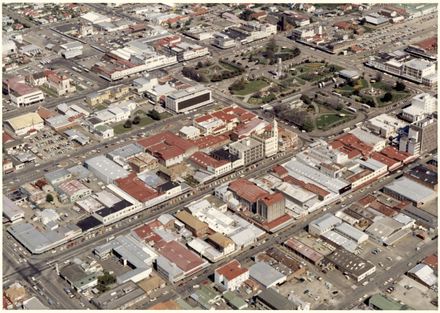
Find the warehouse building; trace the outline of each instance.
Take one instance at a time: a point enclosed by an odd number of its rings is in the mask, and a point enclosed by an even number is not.
[[[359,244],[368,240],[368,235],[356,228],[346,223],[339,224],[341,225],[336,226],[335,230],[339,233],[353,240],[358,244]]]
[[[409,201],[417,207],[423,206],[425,204],[434,200],[437,196],[437,192],[407,177],[402,177],[385,186],[383,190],[384,193],[393,197],[399,200]]]
[[[284,310],[288,311],[292,310],[296,310],[297,308],[293,302],[289,301],[289,299],[283,296],[273,289],[272,288],[268,288],[256,296],[256,303],[258,307],[264,310]]]
[[[250,277],[259,283],[265,288],[269,288],[283,283],[287,280],[287,276],[281,273],[266,263],[262,262],[257,262],[249,268]]]
[[[145,292],[137,285],[133,281],[129,281],[125,283],[105,292],[97,297],[92,299],[92,303],[100,309],[107,310],[122,310],[127,309],[144,300],[147,296]]]
[[[95,176],[106,184],[111,184],[116,180],[128,176],[129,172],[124,169],[114,162],[102,155],[96,157],[89,159],[85,161],[85,167],[91,171]]]
[[[3,215],[9,222],[13,223],[22,220],[24,217],[24,211],[19,207],[14,202],[4,195],[3,196]]]
[[[372,274],[376,271],[376,266],[369,261],[363,259],[358,256],[353,254],[342,248],[339,248],[324,258],[328,261],[336,266],[335,267],[343,273],[348,275],[355,279],[358,283],[364,279],[368,276]]]
[[[17,136],[21,136],[25,135],[30,132],[38,131],[44,128],[44,122],[38,114],[34,112],[31,112],[6,120],[6,122],[12,129]]]
[[[326,232],[331,230],[338,225],[342,223],[341,219],[329,213],[326,213],[326,214],[319,218],[311,222],[308,227],[308,232],[313,235],[318,236],[322,235]]]

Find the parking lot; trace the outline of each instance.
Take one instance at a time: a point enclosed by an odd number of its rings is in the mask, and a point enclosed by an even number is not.
[[[47,161],[56,157],[64,156],[70,152],[76,149],[76,144],[70,141],[65,137],[59,134],[50,128],[47,127],[37,135],[28,140],[29,146],[29,150],[31,151],[41,160]]]
[[[437,310],[437,307],[433,305],[432,301],[437,298],[437,294],[434,290],[430,289],[407,276],[403,275],[401,280],[396,284],[394,286],[394,291],[388,294],[388,296],[394,299],[402,302],[408,305],[412,308],[416,310]]]

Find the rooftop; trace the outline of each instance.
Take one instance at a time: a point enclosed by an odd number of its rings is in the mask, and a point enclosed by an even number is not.
[[[240,261],[238,261],[234,259],[224,265],[220,267],[215,270],[219,275],[223,275],[226,279],[230,281],[242,275],[247,272],[248,272],[248,269],[244,268],[242,268],[239,262]]]
[[[118,187],[140,202],[145,202],[154,198],[160,194],[158,192],[146,184],[140,179],[136,175],[135,173],[130,173],[126,178],[120,178],[115,181]]]
[[[165,244],[157,251],[170,262],[174,264],[180,269],[185,272],[189,272],[203,265],[205,262],[204,260],[186,248],[180,243],[176,241],[171,241]]]
[[[407,177],[402,177],[385,186],[384,188],[393,192],[400,194],[404,196],[410,200],[416,202],[416,203],[426,201],[426,199],[430,199],[436,192],[429,188]]]
[[[269,195],[267,191],[264,190],[248,180],[240,178],[234,181],[229,184],[229,189],[235,193],[238,197],[242,198],[251,203],[255,203],[257,200]]]
[[[257,262],[249,268],[250,276],[253,279],[257,281],[261,284],[267,288],[272,286],[280,282],[287,277],[269,265],[263,262]]]

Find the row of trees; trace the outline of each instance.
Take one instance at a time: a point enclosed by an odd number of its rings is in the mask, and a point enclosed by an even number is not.
[[[281,119],[285,120],[296,125],[304,130],[308,132],[312,131],[314,129],[314,125],[313,120],[311,114],[304,110],[297,108],[291,109],[288,104],[281,104],[274,107],[274,111],[275,115]]]
[[[208,78],[204,75],[203,74],[198,72],[195,68],[191,67],[183,67],[182,72],[182,74],[186,77],[198,82],[208,82]]]

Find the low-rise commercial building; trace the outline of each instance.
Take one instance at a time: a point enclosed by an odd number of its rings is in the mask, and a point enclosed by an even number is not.
[[[234,259],[226,264],[216,269],[214,273],[214,280],[216,284],[218,284],[227,290],[233,291],[238,289],[249,277],[249,271],[247,268],[243,268],[238,261]]]
[[[249,268],[249,273],[251,278],[255,280],[259,283],[265,288],[270,288],[275,286],[281,284],[287,280],[287,276],[281,273],[272,267],[268,264],[263,262],[257,262]]]
[[[97,297],[92,299],[92,301],[98,308],[106,310],[122,310],[127,309],[144,300],[147,296],[145,292],[133,282],[129,281],[114,288],[110,290],[105,292]]]
[[[325,257],[326,260],[331,263],[343,273],[352,277],[358,282],[362,281],[368,276],[372,274],[376,271],[376,267],[370,261],[363,259],[358,256],[353,254],[342,248],[338,248],[330,254]]]
[[[427,203],[434,200],[437,196],[437,193],[433,190],[407,177],[402,177],[389,184],[384,187],[383,192],[399,200],[411,201],[410,202],[417,207],[422,206]]]
[[[12,129],[17,136],[22,136],[27,134],[33,132],[40,130],[44,128],[44,122],[38,114],[34,112],[31,112],[6,120],[6,122]]]

